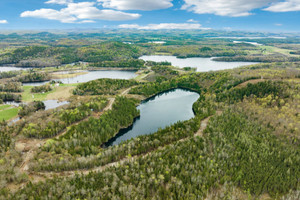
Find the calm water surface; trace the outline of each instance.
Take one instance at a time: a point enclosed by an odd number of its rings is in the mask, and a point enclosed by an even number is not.
[[[184,58],[182,59],[175,56],[164,56],[152,55],[148,56],[143,56],[139,58],[145,61],[150,61],[161,62],[166,61],[171,62],[173,66],[180,67],[180,68],[189,67],[196,68],[198,72],[217,71],[217,70],[232,69],[238,67],[255,64],[258,64],[255,62],[227,62],[217,61],[211,60],[214,58],[202,58],[198,57],[192,58]]]
[[[45,104],[45,110],[53,109],[63,105],[69,104],[69,102],[67,101],[60,101],[60,102],[57,100],[46,100],[42,102]]]
[[[106,146],[116,145],[123,141],[142,135],[150,134],[156,132],[160,128],[164,128],[179,121],[191,119],[194,115],[192,108],[193,103],[200,97],[198,93],[185,90],[181,89],[176,89],[161,94],[154,97],[150,99],[145,101],[137,107],[140,111],[140,117],[136,119],[132,126],[126,129],[121,130],[118,135],[107,143]]]
[[[82,83],[102,78],[121,79],[130,79],[136,77],[135,71],[129,71],[111,70],[107,70],[103,71],[88,71],[88,73],[71,78],[59,79],[54,79],[52,80],[59,81],[60,81],[65,84]],[[24,85],[35,86],[39,86],[49,82],[48,81],[47,82],[27,83],[22,84]]]
[[[27,70],[31,68],[24,68],[14,67],[14,65],[2,65],[4,66],[0,66],[0,72],[16,71],[23,70]]]

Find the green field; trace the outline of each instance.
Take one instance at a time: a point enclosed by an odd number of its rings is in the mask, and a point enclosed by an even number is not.
[[[18,114],[18,110],[20,109],[13,107],[12,107],[9,105],[1,105],[0,108],[0,121],[5,120],[9,120],[17,116]]]
[[[277,48],[279,47],[269,46],[261,46],[261,48],[266,50],[266,54],[279,53],[289,56],[291,56],[293,55],[290,55],[290,51],[292,50]]]
[[[60,84],[60,86],[58,87],[54,87],[53,90],[45,93],[31,93],[31,88],[33,88],[33,86],[23,86],[22,99],[23,102],[43,101],[46,100],[53,99],[57,99],[62,98],[66,99],[70,96],[72,92],[69,90],[71,90],[80,83],[75,83],[73,84]]]
[[[288,49],[284,49],[272,46],[268,46],[262,45],[263,46],[258,46],[260,47],[256,50],[252,50],[246,51],[250,54],[257,54],[270,55],[275,53],[279,53],[287,56],[296,56],[298,55],[293,55],[289,53],[294,50]]]
[[[1,111],[10,107],[10,105],[0,105],[0,111]]]
[[[31,88],[33,88],[33,86],[23,86],[24,92],[22,94],[22,101],[27,102],[31,102],[35,100],[36,101],[41,101],[46,100],[47,95],[55,92],[56,90],[56,89],[55,87],[52,91],[45,93],[31,93]]]

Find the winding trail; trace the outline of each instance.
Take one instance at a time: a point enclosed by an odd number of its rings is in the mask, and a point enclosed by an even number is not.
[[[47,179],[51,179],[57,177],[73,177],[78,174],[86,175],[92,172],[101,172],[106,169],[112,167],[118,167],[126,162],[131,162],[137,160],[138,158],[142,158],[146,157],[150,155],[154,152],[158,150],[162,150],[171,144],[159,147],[155,149],[144,154],[137,155],[129,158],[125,158],[115,162],[109,163],[105,165],[89,169],[75,170],[59,172],[35,172],[29,171],[29,164],[31,159],[33,159],[37,149],[44,145],[48,139],[40,140],[35,139],[33,140],[23,141],[24,150],[28,150],[24,155],[23,163],[20,168],[23,172],[27,173],[31,182],[36,183],[41,181],[45,181]],[[210,119],[212,116],[202,119],[199,130],[194,134],[194,137],[200,136],[201,137],[203,136],[203,132],[206,128]],[[115,102],[115,98],[109,98],[109,101],[107,105],[101,113],[103,113],[111,109],[114,102]],[[121,92],[120,95],[127,95],[132,87]],[[180,140],[174,142],[174,143],[183,142],[191,138],[192,137],[188,137]],[[22,188],[26,186],[27,183],[23,183],[17,188]],[[55,137],[56,138],[60,137],[61,135],[65,134],[66,131]],[[216,115],[219,115],[223,112],[217,111]],[[72,125],[72,126],[77,124],[81,122],[77,122],[77,123]]]
[[[23,156],[23,161],[20,167],[21,172],[24,172],[29,170],[29,166],[28,165],[30,161],[34,157],[36,150],[45,144],[46,140],[32,139],[28,139],[30,140],[23,140],[16,142],[15,147],[16,145],[16,149],[19,149],[19,151],[25,152]]]
[[[155,149],[144,154],[137,155],[130,158],[125,158],[118,161],[114,162],[101,166],[89,169],[84,169],[67,171],[59,172],[34,172],[32,173],[33,177],[35,176],[40,177],[53,178],[57,176],[69,177],[73,177],[77,174],[87,175],[88,174],[92,172],[94,173],[97,172],[101,172],[106,169],[112,167],[117,167],[121,165],[126,162],[134,161],[139,158],[143,158],[149,155],[158,150],[163,150],[163,149],[172,144],[167,144],[169,145],[162,146]],[[203,136],[203,132],[206,128],[210,119],[212,116],[206,118],[201,121],[201,125],[199,129],[194,135],[194,137],[201,136]],[[192,137],[187,137],[180,140],[174,142],[174,143],[178,142],[182,142],[186,141]],[[219,115],[223,112],[217,110],[216,114]]]
[[[214,116],[210,116],[210,117],[208,117],[201,121],[201,125],[199,130],[196,132],[195,136],[203,136],[203,132],[207,127],[209,121],[211,117],[213,117]],[[218,115],[218,116],[222,114],[222,111],[216,111],[216,114],[214,115]]]
[[[26,139],[17,141],[15,145],[15,148],[21,152],[24,152],[23,159],[23,161],[20,167],[21,172],[27,172],[29,169],[29,163],[31,159],[33,159],[35,154],[37,150],[41,147],[50,139],[57,139],[67,133],[67,128],[64,131],[57,135],[51,138],[43,139]],[[102,111],[91,116],[89,116],[69,126],[68,127],[75,126],[84,121],[86,121],[91,117],[99,117],[105,112],[112,109],[112,105],[114,104],[115,100],[115,98],[108,98],[108,103],[104,109]],[[120,93],[121,96],[127,95],[129,92],[133,87],[130,87]]]
[[[240,85],[235,86],[235,88],[241,88],[246,87],[248,83],[255,84],[261,82],[267,81],[269,79],[252,79],[250,80],[249,80],[239,84]]]

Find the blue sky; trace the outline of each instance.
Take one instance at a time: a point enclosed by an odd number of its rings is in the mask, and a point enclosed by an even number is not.
[[[83,29],[87,28],[121,28],[144,29],[205,29],[209,28],[214,29],[237,30],[289,32],[292,31],[300,32],[300,26],[299,22],[300,16],[300,0],[0,0],[0,30],[15,29],[66,29],[79,28]]]

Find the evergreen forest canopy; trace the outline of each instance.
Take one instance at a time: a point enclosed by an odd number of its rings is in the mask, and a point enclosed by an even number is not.
[[[9,64],[26,69],[21,71],[0,72],[0,115],[3,119],[0,124],[0,199],[300,199],[300,77],[299,36],[295,34],[270,34],[262,33],[202,31],[122,31],[108,30],[103,32],[91,33],[74,33],[54,34],[46,32],[40,33],[6,34],[0,35],[0,64]],[[124,128],[128,127],[141,115],[137,107],[142,101],[175,88],[181,88],[200,93],[200,98],[191,106],[195,116],[191,119],[174,123],[151,134],[139,136],[122,142],[117,145],[106,147],[106,143],[113,138]],[[140,55],[173,55],[180,58],[193,57],[214,57],[218,60],[231,61],[260,61],[261,63],[227,70],[204,72],[196,72],[191,68],[178,68],[167,62],[156,62],[139,60]],[[85,74],[90,70],[113,70],[136,71],[137,77],[129,80],[104,78],[83,83],[63,84],[58,79],[75,77]],[[67,105],[45,110],[45,100],[54,99],[68,101]],[[21,102],[20,105],[3,104],[9,101]],[[23,85],[27,83],[45,83],[37,86]],[[256,42],[262,45],[255,45],[242,42]],[[153,41],[165,41],[165,43],[153,43]],[[237,39],[242,43],[234,43]],[[280,36],[285,38],[271,38]]]

